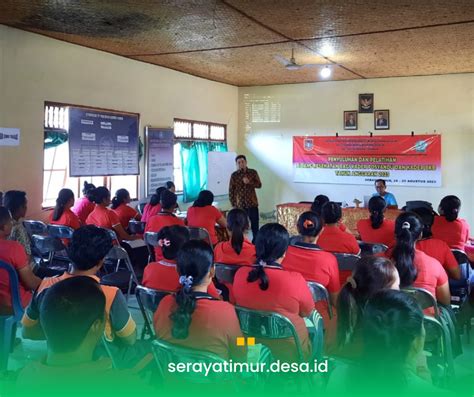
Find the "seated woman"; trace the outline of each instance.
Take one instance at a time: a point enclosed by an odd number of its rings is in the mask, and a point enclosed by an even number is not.
[[[470,231],[469,225],[464,219],[458,218],[461,206],[461,202],[459,198],[453,195],[442,198],[438,209],[440,216],[436,216],[432,228],[433,237],[445,241],[451,249],[457,249],[464,250],[465,245],[469,239]]]
[[[410,296],[400,291],[390,290],[382,290],[373,295],[367,303],[362,318],[361,337],[363,345],[362,354],[356,364],[338,373],[334,373],[329,385],[327,391],[338,395],[349,391],[358,395],[377,395],[390,384],[395,395],[412,395],[417,392],[421,395],[431,395],[442,390],[437,390],[430,384],[430,375],[426,367],[426,360],[423,354],[425,335],[423,319],[423,313],[416,301]]]
[[[351,358],[358,357],[361,353],[361,326],[360,322],[363,315],[365,306],[368,300],[377,292],[383,289],[399,289],[400,280],[396,267],[389,259],[381,257],[369,256],[363,258],[358,261],[352,275],[340,291],[337,303],[337,348],[334,353],[337,355]]]
[[[298,231],[302,237],[302,241],[299,241],[294,244],[289,246],[282,264],[284,270],[301,273],[306,281],[313,281],[317,282],[325,287],[329,293],[331,304],[335,306],[340,288],[339,271],[337,261],[333,254],[321,250],[317,243],[319,235],[322,229],[322,224],[320,219],[314,212],[308,211],[300,215],[297,225]],[[326,302],[319,302],[314,306],[322,316],[326,326],[329,322],[329,317],[328,308]]]
[[[72,208],[72,212],[75,213],[81,222],[81,224],[85,224],[88,216],[94,209],[95,205],[93,201],[92,193],[96,189],[95,185],[89,183],[85,181],[82,189],[83,197],[79,198],[75,203],[74,207]]]
[[[414,212],[405,212],[398,216],[395,224],[396,244],[391,255],[394,261],[400,276],[400,287],[403,288],[412,286],[425,289],[429,292],[441,303],[445,305],[450,305],[451,298],[450,293],[447,274],[439,261],[416,248],[416,243],[421,237],[423,229],[423,224],[420,218]]]
[[[177,196],[169,190],[165,190],[161,192],[160,199],[160,205],[161,207],[160,212],[150,218],[147,223],[145,228],[145,232],[153,232],[158,233],[163,227],[168,226],[177,225],[184,226],[185,224],[182,219],[177,217],[174,213],[177,207]],[[159,260],[163,258],[161,248],[160,246],[156,246],[154,250],[155,260]]]
[[[12,220],[11,221],[12,225],[10,235],[6,237],[9,240],[16,241],[22,245],[26,253],[30,267],[36,271],[40,267],[37,267],[32,255],[31,246],[31,241],[27,231],[23,224],[23,221],[27,212],[27,205],[28,201],[25,191],[10,190],[5,193],[3,200],[4,205],[11,215]]]
[[[241,209],[231,209],[227,215],[227,227],[230,237],[230,241],[219,242],[215,247],[214,252],[214,261],[217,263],[221,263],[231,265],[251,265],[255,263],[256,255],[255,246],[245,237],[245,233],[249,230],[249,222],[248,217],[245,211]]]
[[[179,276],[176,267],[176,259],[179,251],[189,240],[189,232],[187,228],[183,226],[174,225],[165,227],[160,230],[158,238],[158,242],[162,250],[163,259],[150,263],[145,267],[143,277],[142,284],[146,287],[158,290],[175,292],[179,290],[180,286],[179,281]],[[219,299],[219,295],[212,282],[209,286],[208,293]]]
[[[109,190],[105,187],[102,186],[95,189],[92,194],[94,202],[96,203],[95,209],[90,213],[86,220],[86,225],[93,225],[115,231],[116,234],[119,240],[134,240],[141,238],[138,236],[128,234],[121,224],[119,219],[115,212],[107,208],[111,202],[111,196]]]
[[[362,219],[357,222],[357,230],[362,241],[369,243],[377,243],[386,245],[388,247],[392,247],[395,242],[394,232],[395,228],[395,221],[383,218],[387,207],[386,201],[381,196],[374,196],[369,200],[368,207],[370,214],[370,219]]]
[[[128,205],[132,201],[128,190],[124,189],[120,189],[116,191],[116,195],[113,197],[112,202],[111,208],[116,214],[123,228],[127,229],[130,220],[140,220],[141,217],[138,211]]]
[[[256,238],[256,246],[257,264],[255,268],[245,267],[240,267],[234,278],[233,290],[236,304],[250,309],[276,312],[288,318],[294,325],[299,337],[305,357],[309,357],[311,348],[304,317],[308,317],[314,308],[314,302],[305,280],[300,273],[283,270],[282,264],[288,245],[289,237],[288,233],[282,225],[275,223],[270,223],[264,225],[259,231]],[[276,358],[288,361],[293,361],[297,359],[296,350],[293,340],[282,339],[274,340],[266,339],[260,341],[269,347]]]
[[[22,307],[26,307],[29,303],[32,297],[32,293],[39,285],[41,280],[33,274],[32,268],[29,266],[28,257],[23,246],[19,242],[6,240],[10,235],[12,228],[12,218],[8,209],[4,207],[0,207],[0,260],[5,262],[13,267],[18,274],[19,284],[19,292]],[[5,270],[1,269],[0,272],[0,315],[8,315],[12,313],[12,306],[9,277]]]
[[[70,227],[75,230],[79,228],[81,224],[80,220],[76,214],[71,211],[71,209],[74,204],[74,194],[72,190],[65,188],[61,189],[56,200],[56,205],[53,212],[50,215],[50,224],[61,225]]]
[[[325,195],[317,195],[314,199],[314,200],[311,206],[311,211],[317,214],[319,218],[322,218],[322,208],[326,203],[330,201],[328,197]],[[338,223],[339,228],[343,231],[347,231],[347,227],[343,224],[341,220]]]
[[[458,280],[461,278],[461,271],[458,263],[448,245],[443,241],[432,237],[432,233],[431,228],[435,218],[435,213],[427,208],[423,207],[412,210],[420,217],[423,224],[423,229],[421,238],[416,243],[416,248],[424,252],[428,255],[438,260],[444,268],[450,278]]]
[[[156,189],[155,194],[152,195],[149,202],[145,205],[141,219],[141,221],[145,222],[145,223],[153,216],[159,213],[161,209],[160,200],[162,191],[166,190],[167,189],[163,186]]]
[[[219,210],[211,204],[213,203],[214,197],[213,193],[207,190],[204,190],[199,193],[198,197],[191,207],[187,210],[187,225],[191,227],[198,227],[206,229],[209,234],[212,246],[218,244],[218,239],[215,227],[215,223],[224,228],[228,226],[225,218]]]
[[[352,234],[342,231],[338,225],[338,223],[342,216],[342,211],[340,205],[334,202],[327,202],[322,209],[322,216],[324,223],[324,227],[318,239],[318,244],[323,250],[331,252],[355,254],[357,255],[360,253],[360,249],[356,239]]]
[[[213,262],[213,255],[211,247],[203,241],[194,240],[186,243],[178,253],[177,258],[177,268],[179,275],[180,288],[176,295],[169,295],[162,299],[154,316],[154,326],[157,337],[171,343],[195,349],[209,351],[227,360],[244,361],[246,357],[246,349],[236,345],[236,338],[242,337],[239,321],[234,308],[231,304],[216,299],[207,293],[214,275]]]

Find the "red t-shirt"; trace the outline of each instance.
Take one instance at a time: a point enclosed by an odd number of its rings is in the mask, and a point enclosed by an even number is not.
[[[414,287],[422,288],[430,292],[436,298],[436,288],[441,286],[448,282],[448,277],[440,262],[424,253],[424,252],[417,249],[415,251],[414,264],[417,270],[417,277],[413,284]]]
[[[215,226],[216,222],[222,217],[222,213],[215,207],[211,205],[203,207],[190,207],[187,212],[187,225],[191,227],[200,227],[206,229],[209,233],[211,239],[211,243],[214,245],[218,243],[218,238],[216,233]]]
[[[282,264],[283,268],[287,271],[297,272],[301,274],[306,281],[315,281],[322,285],[327,289],[329,293],[339,293],[341,287],[339,270],[337,260],[333,254],[320,250],[317,245],[298,242],[295,246],[289,246]],[[328,306],[326,302],[321,301],[314,304],[315,309],[322,315],[326,331],[326,340],[335,336],[336,330],[335,322],[332,324],[329,314]]]
[[[236,338],[242,336],[239,322],[234,307],[227,302],[210,299],[206,294],[202,294],[196,293],[196,306],[194,311],[191,316],[191,323],[189,327],[189,334],[187,338],[183,339],[176,339],[172,337],[172,328],[173,324],[170,318],[171,313],[176,309],[176,304],[174,296],[170,295],[162,299],[154,316],[154,327],[158,338],[178,345],[211,352],[227,360],[233,358],[244,356],[246,352],[245,348],[236,346]]]
[[[54,221],[53,218],[54,211],[50,213],[49,220],[50,224],[67,226],[72,228],[73,230],[78,229],[81,225],[81,223],[79,217],[73,212],[69,209],[64,209],[64,210],[61,216],[58,220]]]
[[[340,289],[339,272],[337,260],[333,254],[321,250],[313,244],[310,249],[309,244],[301,244],[297,246],[289,246],[282,264],[283,268],[287,271],[298,272],[308,281],[314,281],[320,283],[327,289],[329,293],[338,293]]]
[[[395,223],[393,220],[385,219],[384,220],[379,228],[375,229],[372,227],[370,219],[362,219],[357,222],[357,229],[359,234],[362,241],[369,243],[378,243],[383,244],[389,247],[393,246],[395,243]]]
[[[256,260],[256,253],[255,246],[251,242],[244,238],[241,252],[238,255],[234,250],[230,241],[221,242],[216,245],[214,251],[214,263],[221,263],[229,265],[250,265],[255,264]]]
[[[75,213],[80,220],[82,224],[85,224],[88,216],[95,208],[95,204],[92,202],[86,197],[83,197],[78,199],[75,203],[74,207],[72,208],[72,212]]]
[[[432,230],[433,237],[442,240],[446,242],[451,249],[457,249],[464,250],[464,247],[469,238],[470,232],[468,223],[463,219],[459,219],[459,218],[452,222],[448,222],[444,216],[436,216],[431,230]]]
[[[141,216],[141,221],[146,223],[151,217],[159,213],[161,209],[161,205],[159,204],[153,206],[152,207],[150,203],[147,203],[144,208],[143,211],[142,218]]]
[[[143,277],[142,284],[146,287],[158,290],[164,291],[177,292],[181,287],[175,261],[164,259],[158,260],[160,261],[150,263],[145,267]],[[219,298],[220,296],[213,283],[211,283],[208,288],[208,293],[215,298]]]
[[[24,247],[16,241],[4,240],[0,240],[0,260],[9,264],[17,271],[28,265],[28,259]],[[10,283],[8,275],[6,271],[0,268],[0,305],[3,309],[0,312],[5,311],[10,314],[12,305],[11,302],[10,287]],[[22,307],[26,307],[30,301],[32,296],[31,292],[22,284],[21,279],[19,279],[19,290]]]
[[[112,209],[116,214],[117,215],[120,222],[124,229],[128,228],[129,221],[137,216],[138,212],[136,210],[124,203],[121,203],[116,209]]]
[[[120,220],[115,212],[109,209],[99,205],[96,205],[95,209],[90,213],[86,220],[86,225],[93,225],[104,228],[112,230],[116,226],[120,224]]]
[[[416,246],[417,249],[422,251],[428,255],[439,261],[445,270],[451,269],[455,269],[459,266],[457,261],[449,247],[444,241],[438,239],[432,238],[417,241]]]
[[[145,228],[145,232],[153,232],[158,233],[163,227],[177,225],[181,226],[185,226],[184,221],[180,218],[177,217],[173,214],[165,212],[161,212],[156,215],[150,218],[147,223]],[[161,247],[157,246],[155,248],[155,260],[159,260],[163,258]]]
[[[233,288],[236,304],[240,306],[256,310],[269,311],[278,313],[285,316],[293,323],[299,336],[305,356],[308,357],[311,350],[307,329],[303,317],[309,316],[314,308],[314,301],[307,285],[306,281],[300,273],[292,272],[277,268],[265,267],[265,272],[269,281],[269,285],[267,290],[261,290],[259,286],[260,281],[248,282],[247,278],[252,268],[246,267],[241,267],[237,272],[234,279]],[[288,361],[293,361],[297,358],[296,351],[293,340],[266,340],[262,342],[270,347],[275,357]]]
[[[341,231],[340,227],[330,226],[325,226],[322,231],[317,241],[317,243],[323,250],[331,252],[343,253],[358,254],[360,250],[359,246],[355,237],[349,233]]]

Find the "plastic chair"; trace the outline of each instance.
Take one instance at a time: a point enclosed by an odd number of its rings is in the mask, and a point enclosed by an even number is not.
[[[354,254],[340,253],[333,253],[337,260],[339,269],[341,271],[350,271],[352,272],[355,267],[356,264],[360,258],[360,256]]]
[[[379,243],[371,243],[360,241],[358,243],[361,250],[361,256],[375,255],[378,254],[383,253],[389,249],[386,245]]]
[[[0,261],[0,269],[7,273],[7,276],[9,280],[10,288],[10,293],[13,313],[9,315],[0,315],[0,331],[1,329],[0,338],[0,371],[7,371],[9,354],[12,351],[16,333],[16,326],[23,316],[23,310],[19,290],[19,279],[16,270],[8,263]]]
[[[243,266],[239,265],[228,265],[221,263],[215,263],[215,277],[219,283],[226,284],[233,284],[234,279],[236,272]]]
[[[173,293],[174,292],[157,290],[138,285],[135,290],[135,293],[139,307],[141,311],[145,322],[144,325],[144,331],[142,334],[142,340],[147,332],[153,339],[156,337],[154,330],[153,322],[153,318],[154,314],[157,309],[160,302],[165,296]]]
[[[236,306],[235,309],[239,319],[241,329],[244,334],[249,336],[270,339],[283,339],[290,338],[294,339],[296,349],[299,362],[304,362],[304,356],[300,339],[292,322],[286,317],[277,313],[264,311],[254,310],[238,306]]]
[[[117,245],[114,245],[105,257],[105,261],[116,262],[115,271],[101,277],[101,284],[106,285],[114,286],[127,291],[126,296],[126,300],[128,301],[131,291],[133,283],[139,285],[138,279],[134,270],[129,256],[126,250],[119,245],[118,244],[118,239],[116,234],[113,230],[107,229],[103,229],[108,231],[113,241],[117,242]],[[121,263],[125,263],[125,269],[120,269]]]
[[[438,352],[437,356],[441,359],[444,369],[444,379],[447,381],[454,373],[454,367],[451,340],[450,334],[441,317],[439,307],[435,298],[430,292],[424,289],[413,287],[402,289],[402,291],[412,296],[418,303],[422,310],[430,309],[434,309],[434,316],[425,315],[424,317],[426,336],[426,342],[436,342],[437,346],[436,351]],[[435,351],[433,355],[437,355]]]
[[[47,235],[48,231],[47,229],[47,225],[43,222],[34,220],[25,220],[22,222],[30,238],[34,235]]]
[[[147,246],[149,254],[148,260],[148,264],[149,263],[156,259],[155,258],[155,254],[154,249],[158,244],[158,233],[154,232],[146,232],[144,235],[144,240]]]
[[[209,233],[206,229],[199,227],[187,227],[189,231],[191,240],[202,240],[209,244],[212,247],[211,239]]]
[[[128,226],[129,232],[132,234],[140,234],[140,235],[144,234],[146,223],[144,222],[139,221],[135,220],[130,220]]]
[[[331,318],[333,317],[333,313],[332,306],[330,302],[329,294],[326,288],[321,284],[313,281],[308,281],[310,282],[307,282],[308,287],[313,297],[313,300],[316,304],[316,302],[325,301],[327,302],[329,317]]]
[[[162,381],[172,376],[168,370],[169,363],[184,363],[188,364],[199,363],[204,363],[210,365],[214,363],[225,364],[225,360],[213,353],[184,347],[169,343],[159,339],[152,342],[152,350],[158,369],[158,374]],[[227,381],[231,383],[232,387],[236,387],[235,374],[229,373],[209,371],[209,374],[205,377],[203,373],[196,373],[191,371],[176,374],[176,379],[180,381],[189,382],[196,384],[213,384]]]

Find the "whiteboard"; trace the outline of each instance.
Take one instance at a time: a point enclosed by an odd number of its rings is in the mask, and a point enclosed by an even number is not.
[[[216,196],[228,195],[229,182],[231,175],[236,169],[235,158],[237,153],[233,152],[208,152],[208,170],[207,189],[211,191]]]

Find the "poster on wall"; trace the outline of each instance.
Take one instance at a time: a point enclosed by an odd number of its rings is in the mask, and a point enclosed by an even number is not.
[[[147,197],[153,194],[157,187],[164,185],[164,183],[173,179],[173,158],[174,136],[174,132],[172,128],[161,128],[145,127],[146,145],[146,185]]]
[[[360,136],[346,136],[342,137],[328,136],[293,136],[293,152],[294,182],[301,182],[368,185],[380,178],[384,179],[391,185],[408,186],[441,187],[441,135],[420,135],[416,136],[394,135],[368,137]]]
[[[0,127],[0,146],[19,146],[20,144],[20,129],[18,128],[6,128]]]
[[[83,108],[69,107],[69,151],[70,177],[95,176],[131,175],[139,175],[139,145],[138,132],[139,118],[138,114],[127,114],[115,112],[94,110]]]

